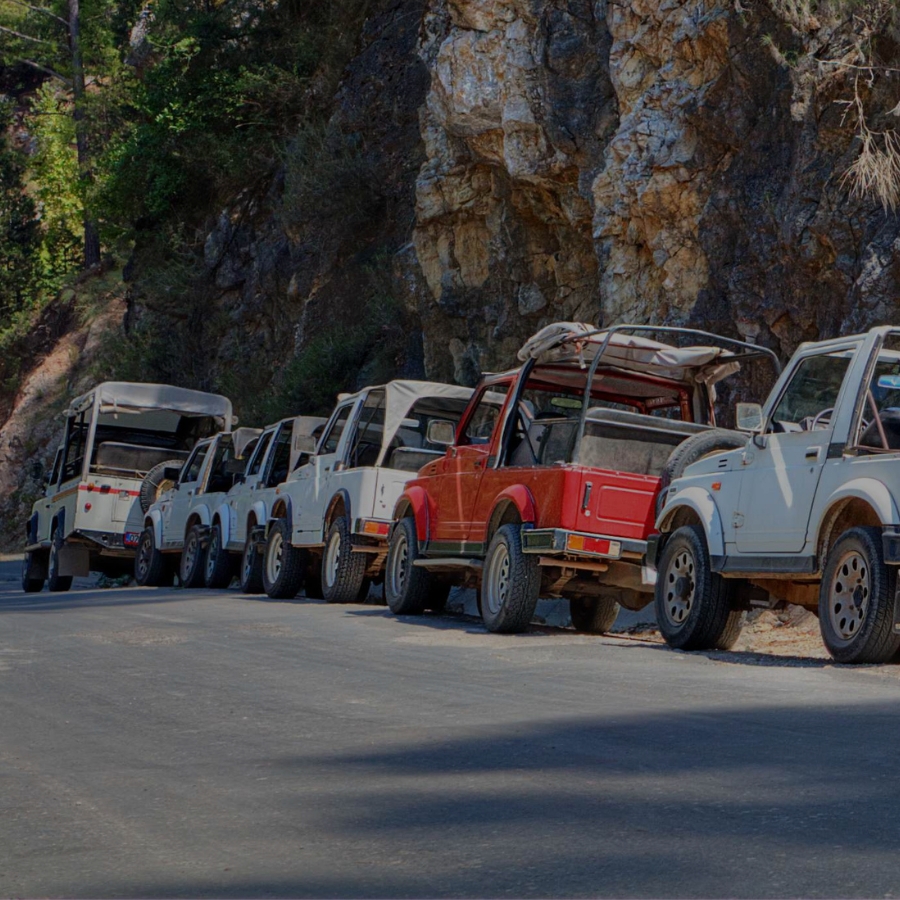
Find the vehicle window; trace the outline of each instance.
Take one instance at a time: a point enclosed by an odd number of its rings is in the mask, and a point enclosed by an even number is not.
[[[274,487],[286,480],[289,473],[292,435],[292,426],[288,424],[279,430],[271,456],[266,483],[266,487]]]
[[[59,448],[55,455],[53,464],[49,478],[47,482],[47,487],[51,488],[58,484],[63,456],[63,448]]]
[[[472,445],[487,444],[490,440],[501,411],[503,401],[509,390],[509,385],[490,385],[482,392],[472,413],[467,420],[461,439],[461,443]]]
[[[253,476],[258,475],[260,471],[268,448],[275,432],[271,431],[263,434],[258,443],[254,454],[247,469],[247,476]]]
[[[853,351],[840,351],[806,358],[800,363],[772,415],[770,430],[777,432],[805,431],[827,427],[838,398],[839,392],[853,355]]]
[[[192,455],[182,472],[180,483],[192,483],[198,480],[207,454],[210,447],[209,442],[198,446],[194,451]]]
[[[386,404],[386,393],[383,389],[369,392],[358,419],[358,423],[347,460],[347,464],[349,468],[375,466],[380,453],[384,431]]]
[[[353,404],[348,404],[340,409],[336,418],[333,422],[327,436],[323,442],[319,451],[319,455],[336,453],[339,442],[347,423]]]
[[[900,352],[886,348],[879,355],[864,401],[862,415],[858,435],[858,446],[874,450],[900,450]],[[897,343],[896,337],[888,335],[887,347]]]
[[[85,453],[89,427],[88,411],[84,410],[80,415],[68,419],[64,456],[62,480],[66,481],[80,476],[83,469]]]
[[[222,438],[217,443],[214,457],[210,469],[210,473],[205,490],[209,493],[227,492],[234,484],[234,472],[226,469],[226,464],[235,458],[234,453],[234,447],[230,439]]]
[[[513,466],[531,466],[560,461],[556,457],[570,459],[583,405],[583,393],[552,391],[533,388],[526,383],[508,437],[504,465]],[[545,459],[547,448],[553,446],[553,460]]]

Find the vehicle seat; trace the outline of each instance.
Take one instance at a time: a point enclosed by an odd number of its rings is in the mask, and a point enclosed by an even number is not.
[[[900,449],[900,408],[885,408],[880,413],[880,417],[890,450]],[[873,419],[863,433],[860,440],[861,445],[877,449],[883,449],[883,445],[877,424]]]

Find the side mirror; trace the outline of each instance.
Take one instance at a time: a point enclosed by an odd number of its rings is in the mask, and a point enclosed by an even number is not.
[[[163,474],[163,480],[167,480],[176,482],[175,486],[177,487],[177,483],[181,473],[181,468],[176,466],[169,466],[164,469]]]
[[[314,454],[316,449],[316,439],[311,435],[297,435],[294,440],[294,450],[300,454],[310,456]]]
[[[426,436],[426,438],[429,443],[441,446],[450,446],[454,444],[455,440],[455,427],[450,421],[436,419],[429,421]]]
[[[736,426],[737,430],[749,432],[757,432],[761,431],[763,422],[762,408],[760,404],[756,403],[738,403],[736,406]]]
[[[30,468],[31,477],[34,481],[41,482],[45,484],[49,481],[49,476],[46,474],[44,465],[42,461],[36,459],[31,461]]]

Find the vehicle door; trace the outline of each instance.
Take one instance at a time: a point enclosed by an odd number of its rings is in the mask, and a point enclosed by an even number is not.
[[[184,531],[189,511],[196,493],[202,483],[205,472],[207,460],[216,443],[213,439],[198,443],[182,470],[176,488],[162,504],[163,544],[167,546],[180,546],[184,538]]]
[[[49,538],[51,523],[51,511],[55,496],[58,491],[63,459],[64,448],[60,446],[55,455],[53,465],[45,486],[43,496],[38,507],[38,523],[36,537],[38,541]]]
[[[232,519],[231,542],[242,545],[246,540],[247,521],[250,510],[255,502],[261,489],[264,465],[275,434],[275,429],[269,429],[262,434],[248,460],[242,483],[236,486],[231,492],[229,503]]]
[[[355,398],[340,405],[335,411],[326,429],[317,451],[308,464],[298,469],[294,481],[296,485],[291,492],[295,531],[302,532],[310,543],[321,543],[325,507],[333,494],[331,478],[334,468],[342,458],[351,417],[357,402]]]
[[[450,447],[443,463],[443,475],[436,499],[437,512],[432,527],[432,540],[460,545],[468,539],[471,528],[471,522],[481,480],[487,466],[492,464],[492,454],[500,439],[498,425],[502,420],[502,399],[509,394],[510,382],[483,385],[458,431],[456,444]],[[448,547],[449,552],[464,552],[464,547]]]
[[[67,424],[63,456],[58,488],[51,500],[49,515],[51,519],[63,510],[65,519],[64,528],[64,536],[68,536],[77,526],[78,494],[85,467],[85,450],[88,437],[90,421],[90,410],[86,410],[69,418]]]
[[[373,517],[377,475],[376,465],[381,454],[383,442],[386,411],[386,390],[376,389],[368,392],[357,413],[354,417],[354,424],[347,440],[347,449],[330,474],[331,497],[338,491],[346,491],[351,503],[350,515],[354,519],[360,517]]]
[[[811,351],[796,361],[792,373],[767,415],[765,433],[754,437],[744,450],[739,503],[732,522],[737,549],[743,555],[763,555],[797,553],[803,550],[816,488],[826,461],[833,432],[832,414],[841,402],[847,373],[859,342],[849,342],[845,348],[831,348],[826,352]]]

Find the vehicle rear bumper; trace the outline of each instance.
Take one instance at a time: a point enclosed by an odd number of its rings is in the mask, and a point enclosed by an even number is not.
[[[529,529],[522,532],[523,553],[568,556],[591,559],[613,559],[632,558],[643,559],[647,550],[647,541],[628,539],[605,535],[599,535],[562,529]],[[602,542],[607,542],[608,548],[602,547]]]
[[[89,530],[78,530],[69,535],[68,540],[88,544],[91,550],[106,556],[117,556],[128,557],[133,556],[140,540],[140,532],[138,531],[120,533]]]

